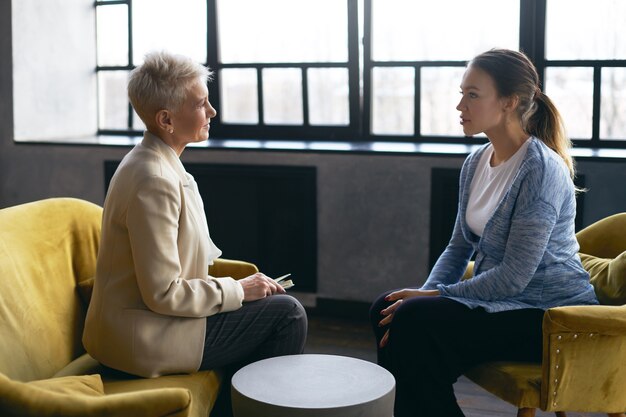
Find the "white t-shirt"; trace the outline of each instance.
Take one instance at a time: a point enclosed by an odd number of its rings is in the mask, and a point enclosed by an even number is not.
[[[466,221],[471,231],[478,236],[482,236],[485,225],[492,216],[498,205],[504,196],[508,191],[513,181],[526,154],[528,146],[530,142],[530,137],[522,145],[515,154],[502,163],[494,167],[489,164],[493,154],[493,146],[490,144],[484,152],[477,166],[470,188],[469,200],[466,211]]]

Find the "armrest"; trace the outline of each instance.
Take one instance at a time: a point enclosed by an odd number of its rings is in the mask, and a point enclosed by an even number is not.
[[[551,333],[566,332],[576,332],[599,333],[606,335],[626,336],[626,305],[622,306],[591,305],[587,306],[578,306],[558,307],[547,310],[544,316],[543,325],[544,336],[547,331]]]
[[[242,279],[259,271],[255,264],[243,261],[223,259],[217,258],[212,265],[209,266],[209,275],[216,277],[231,277],[235,279]]]
[[[464,280],[469,279],[473,277],[474,263],[474,261],[470,261],[462,278],[462,280]]]
[[[102,382],[99,375],[77,376],[54,378],[26,383],[11,380],[0,373],[0,415],[7,417],[52,417],[56,416],[79,417],[89,416],[110,417],[124,416],[145,417],[185,417],[190,414],[192,401],[191,393],[185,388],[165,388],[108,395],[104,394]]]
[[[573,410],[587,412],[617,413],[626,410],[626,398],[623,394],[626,389],[626,306],[600,306],[579,306],[561,307],[550,309],[545,313],[543,321],[543,348],[541,402],[541,408],[547,411]]]

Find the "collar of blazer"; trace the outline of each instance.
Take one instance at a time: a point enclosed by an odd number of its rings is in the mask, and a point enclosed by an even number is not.
[[[190,174],[187,173],[179,157],[173,149],[157,136],[147,131],[144,132],[144,137],[141,143],[141,145],[153,150],[162,156],[171,166],[180,178],[182,184],[186,187],[191,185],[193,178]]]

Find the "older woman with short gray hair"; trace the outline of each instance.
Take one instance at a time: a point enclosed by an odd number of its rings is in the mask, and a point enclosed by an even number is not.
[[[270,277],[258,273],[237,281],[229,277],[210,277],[207,268],[222,253],[210,238],[202,200],[195,181],[181,163],[180,156],[188,143],[207,141],[211,123],[217,112],[209,102],[207,83],[211,75],[209,70],[188,58],[163,52],[146,55],[145,62],[130,73],[128,95],[135,110],[146,126],[143,140],[126,155],[112,178],[104,205],[101,242],[98,256],[94,289],[86,319],[83,342],[87,351],[105,366],[145,377],[225,367],[233,373],[237,366],[267,357],[302,353],[306,337],[307,319],[303,306]]]

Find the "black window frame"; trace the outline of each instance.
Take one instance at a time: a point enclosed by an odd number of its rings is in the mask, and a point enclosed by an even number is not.
[[[436,61],[374,61],[371,56],[372,10],[372,0],[363,0],[363,33],[359,33],[359,0],[347,0],[348,62],[220,63],[219,56],[217,0],[207,0],[207,60],[205,64],[215,72],[214,80],[208,84],[212,104],[218,109],[218,117],[213,120],[212,139],[231,139],[343,141],[358,142],[384,141],[421,143],[425,142],[467,144],[477,144],[486,142],[486,137],[442,136],[422,135],[420,131],[421,125],[421,90],[420,69],[426,67],[464,67],[468,62],[464,60]],[[582,67],[593,68],[593,90],[592,137],[587,139],[572,138],[572,142],[577,146],[599,148],[626,148],[626,139],[600,139],[600,116],[602,69],[612,67],[626,67],[626,60],[548,60],[545,56],[547,0],[519,0],[520,13],[519,50],[527,54],[536,66],[543,86],[546,67]],[[414,135],[380,135],[371,133],[372,70],[376,67],[413,67],[415,72]],[[344,68],[348,69],[349,97],[349,125],[310,125],[308,118],[308,88],[307,72],[308,68]],[[302,93],[303,125],[286,125],[266,124],[263,120],[263,104],[262,71],[267,68],[298,68],[302,75]],[[258,124],[245,124],[223,123],[219,117],[220,99],[220,70],[232,68],[255,69],[257,76]],[[132,0],[96,0],[95,7],[124,4],[128,6],[128,66],[97,66],[95,71],[129,71],[133,69]],[[135,113],[129,103],[127,130],[109,129],[98,129],[98,135],[136,136],[143,132],[133,129]]]

